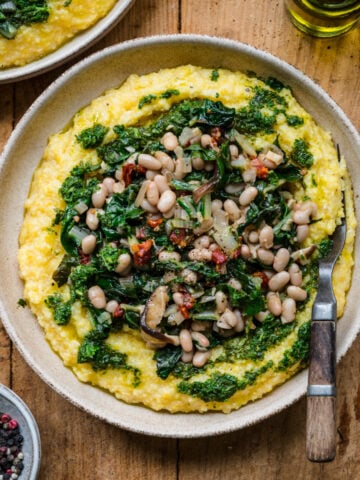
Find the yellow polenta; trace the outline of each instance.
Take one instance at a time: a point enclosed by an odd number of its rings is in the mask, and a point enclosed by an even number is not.
[[[265,86],[262,80],[236,72],[219,70],[215,81],[211,70],[190,66],[184,66],[142,76],[133,75],[119,88],[107,92],[76,114],[70,126],[51,137],[40,164],[35,172],[30,192],[25,207],[25,216],[20,238],[19,260],[21,275],[24,281],[24,296],[43,329],[50,345],[80,380],[109,391],[125,402],[142,404],[155,410],[165,409],[171,412],[183,412],[216,410],[228,412],[261,397],[289,378],[301,367],[300,362],[293,362],[286,368],[280,368],[284,358],[298,339],[299,329],[309,320],[314,291],[305,308],[297,314],[296,326],[291,333],[269,348],[260,359],[242,359],[232,362],[220,361],[224,350],[221,345],[212,350],[211,362],[190,380],[203,383],[213,376],[227,374],[238,379],[240,387],[225,401],[205,401],[197,396],[183,393],[177,388],[181,379],[171,375],[165,380],[158,377],[155,366],[154,351],[145,344],[138,331],[125,326],[120,333],[111,333],[107,341],[111,347],[127,355],[128,365],[140,371],[140,383],[135,387],[133,371],[111,369],[95,372],[88,363],[77,363],[78,350],[82,339],[91,328],[90,318],[78,301],[73,305],[71,321],[65,327],[54,323],[53,315],[44,302],[48,295],[59,290],[51,278],[64,253],[59,237],[59,226],[49,228],[53,222],[55,210],[64,208],[64,203],[59,194],[59,188],[73,167],[83,161],[93,161],[95,154],[94,150],[84,150],[76,140],[76,135],[98,123],[110,128],[105,141],[110,141],[114,136],[110,127],[118,125],[130,126],[144,124],[161,113],[169,110],[173,104],[186,99],[209,99],[237,109],[246,106],[253,95],[254,88]],[[251,140],[257,151],[268,142],[277,140],[288,156],[295,141],[299,137],[307,141],[314,160],[312,167],[304,174],[303,187],[298,187],[295,193],[297,199],[309,198],[317,204],[319,221],[312,224],[305,246],[323,239],[332,234],[342,215],[341,190],[346,185],[347,238],[345,247],[334,273],[334,286],[338,304],[338,316],[343,315],[346,293],[350,286],[353,261],[354,236],[356,223],[350,182],[344,160],[339,164],[336,152],[329,133],[323,130],[297,102],[286,87],[280,91],[287,103],[286,115],[281,111],[277,116],[276,132],[254,136]],[[286,116],[301,117],[305,121],[296,128],[289,127]],[[60,289],[64,296],[69,295],[67,285]],[[175,89],[178,95],[161,95]],[[140,99],[151,99],[139,108]]]
[[[21,66],[37,60],[54,51],[78,34],[89,28],[106,15],[114,5],[117,0],[72,0],[70,3],[63,0],[48,0],[50,14],[48,20],[43,23],[37,23],[21,26],[14,39],[9,40],[0,36],[0,69]]]

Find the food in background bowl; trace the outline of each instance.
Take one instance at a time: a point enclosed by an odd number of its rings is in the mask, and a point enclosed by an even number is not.
[[[115,4],[116,0],[91,1],[86,0],[0,0],[0,69],[22,66],[39,59],[55,50],[81,32],[92,26],[107,14]]]
[[[299,106],[288,88],[273,78],[263,79],[225,70],[184,66],[142,76],[132,76],[118,89],[108,91],[79,112],[63,131],[51,137],[42,160],[35,173],[28,200],[20,240],[19,262],[27,301],[45,331],[48,342],[80,379],[110,391],[123,401],[176,412],[217,410],[228,412],[264,395],[306,365],[309,343],[309,319],[316,286],[318,257],[332,247],[329,238],[344,213],[341,200],[341,188],[346,185],[347,242],[334,272],[334,287],[338,302],[338,315],[342,314],[351,280],[355,222],[350,184],[344,160],[339,163],[331,137]]]

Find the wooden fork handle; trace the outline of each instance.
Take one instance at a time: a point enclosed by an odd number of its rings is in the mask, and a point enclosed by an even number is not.
[[[336,452],[336,376],[335,372],[336,360],[335,330],[336,326],[335,322],[330,320],[322,320],[320,321],[312,321],[311,330],[311,340],[308,387],[307,406],[306,437],[306,451],[308,459],[315,462],[326,462],[331,461],[335,458]]]

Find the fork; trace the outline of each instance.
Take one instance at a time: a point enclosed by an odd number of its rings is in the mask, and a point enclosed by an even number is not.
[[[337,304],[332,285],[332,274],[334,266],[344,246],[346,234],[346,216],[344,211],[344,216],[340,225],[337,226],[332,236],[333,246],[328,255],[319,261],[319,272],[318,289],[312,309],[309,369],[308,377],[307,400],[306,440],[306,453],[309,460],[315,462],[328,462],[334,460],[336,453],[336,330]],[[344,193],[342,191],[342,201],[346,210]],[[339,146],[338,155],[340,160]]]

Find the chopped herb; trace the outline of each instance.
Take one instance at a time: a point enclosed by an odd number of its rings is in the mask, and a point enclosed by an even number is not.
[[[172,96],[176,96],[180,95],[180,94],[179,90],[175,89],[169,89],[162,93],[161,92],[160,98],[164,98],[167,99],[171,97]]]
[[[291,159],[296,163],[302,167],[310,168],[313,164],[314,159],[313,156],[309,150],[309,145],[305,140],[301,139],[296,139],[294,142],[293,149],[291,153]]]
[[[34,23],[41,23],[46,22],[49,16],[49,11],[48,2],[45,0],[22,0],[8,1],[2,0],[0,3],[0,34],[7,39],[14,39],[20,27],[24,25],[30,25]]]
[[[333,247],[333,240],[329,238],[328,238],[319,242],[317,247],[318,247],[319,258],[324,258],[328,256],[331,251]]]
[[[308,359],[310,348],[310,342],[311,322],[309,321],[300,326],[298,330],[298,339],[294,343],[291,349],[286,350],[282,359],[277,366],[277,370],[282,371],[286,370],[293,366],[299,362],[304,365],[306,364]]]
[[[213,69],[215,70],[212,70],[210,80],[216,82],[219,78],[219,71],[217,69]]]
[[[103,141],[109,129],[101,124],[96,124],[80,132],[80,134],[76,136],[77,141],[79,142],[84,149],[89,149],[98,147]]]
[[[45,302],[49,309],[53,310],[55,323],[59,325],[67,325],[70,320],[71,316],[71,311],[72,301],[68,301],[64,302],[62,296],[57,293],[56,294],[48,296]]]
[[[141,98],[138,104],[138,108],[141,109],[142,109],[144,105],[149,104],[151,104],[157,97],[157,96],[153,94],[149,94]]]
[[[17,303],[20,307],[25,308],[27,305],[27,303],[25,299],[21,298],[20,298]]]
[[[296,127],[300,126],[304,124],[304,119],[301,117],[294,115],[286,115],[286,120],[288,125],[292,127]]]

